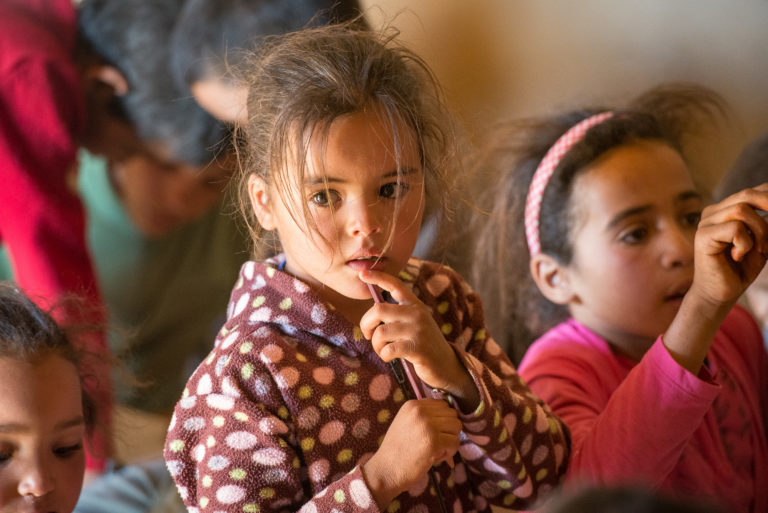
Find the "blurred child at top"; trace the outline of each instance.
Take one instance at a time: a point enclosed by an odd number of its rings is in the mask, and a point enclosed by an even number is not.
[[[711,91],[689,85],[653,89],[623,109],[586,108],[506,127],[484,163],[497,169],[502,183],[478,253],[476,277],[500,265],[517,292],[508,315],[512,323],[522,323],[537,339],[527,351],[519,367],[522,378],[569,425],[572,443],[565,483],[612,484],[636,483],[674,493],[708,498],[733,513],[754,513],[768,511],[768,431],[768,361],[757,324],[735,301],[763,268],[768,254],[768,226],[756,211],[768,208],[768,184],[741,191],[705,209],[682,150],[694,127],[713,121],[713,113],[722,109],[722,101]]]
[[[235,220],[227,214],[221,200],[234,166],[227,128],[198,106],[186,92],[175,85],[171,72],[170,37],[185,2],[181,0],[83,0],[78,7],[82,33],[93,46],[98,47],[124,81],[123,94],[116,99],[114,109],[134,125],[142,147],[122,160],[101,159],[82,153],[79,184],[88,211],[88,235],[105,299],[110,309],[110,348],[141,386],[135,386],[116,372],[116,398],[119,406],[117,439],[118,459],[127,460],[150,456],[159,458],[171,409],[189,374],[210,349],[210,339],[225,314],[218,301],[227,301],[229,284],[246,257],[246,246],[242,243]]]
[[[768,181],[768,132],[753,141],[745,147],[730,170],[722,179],[715,192],[716,198],[721,199],[745,188],[753,187]],[[764,270],[746,290],[744,296],[746,304],[761,326],[764,339],[768,346],[768,273]]]
[[[306,30],[275,39],[252,63],[243,149],[247,153],[238,182],[242,208],[251,226],[257,253],[270,258],[245,263],[232,292],[227,321],[217,337],[214,349],[191,377],[174,413],[165,450],[167,465],[188,508],[230,512],[279,510],[286,511],[490,511],[492,506],[530,505],[559,481],[568,448],[560,422],[531,394],[484,326],[481,302],[462,278],[446,267],[411,257],[429,194],[447,201],[454,154],[450,127],[435,79],[422,60],[393,41],[393,36],[343,25]],[[398,357],[412,363],[417,381],[435,396],[411,401],[399,387],[387,363]],[[392,301],[374,305],[371,287]],[[261,236],[274,230],[280,250]]]
[[[199,104],[218,119],[228,122],[244,121],[247,92],[247,85],[238,78],[236,71],[249,51],[256,47],[268,36],[295,31],[310,25],[319,25],[353,19],[360,14],[358,0],[187,0],[174,32],[172,40],[173,69],[176,81],[184,89],[188,88]],[[359,23],[364,24],[363,18],[359,18]]]

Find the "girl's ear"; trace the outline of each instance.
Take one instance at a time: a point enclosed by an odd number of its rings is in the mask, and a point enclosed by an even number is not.
[[[252,207],[261,227],[267,231],[274,230],[276,227],[274,215],[268,194],[268,188],[266,182],[260,177],[252,173],[248,179],[248,191]]]
[[[569,282],[567,268],[562,265],[554,258],[546,254],[540,253],[530,258],[530,271],[534,281],[541,292],[548,300],[556,304],[563,305],[567,305],[574,299],[575,294],[572,290]]]

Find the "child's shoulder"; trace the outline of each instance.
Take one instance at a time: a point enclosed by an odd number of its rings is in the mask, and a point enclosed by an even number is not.
[[[425,291],[434,296],[442,296],[446,291],[450,290],[457,294],[460,291],[462,295],[472,294],[473,290],[460,274],[447,265],[412,257],[408,262],[405,268],[400,272],[399,276],[404,282],[413,284],[414,288],[418,288],[421,291]]]
[[[552,368],[556,367],[563,368],[567,367],[580,369],[584,371],[591,369],[600,369],[613,364],[615,356],[607,342],[602,338],[577,321],[570,319],[559,324],[548,331],[531,344],[521,361],[518,370],[521,375],[535,373],[540,371],[539,367]]]

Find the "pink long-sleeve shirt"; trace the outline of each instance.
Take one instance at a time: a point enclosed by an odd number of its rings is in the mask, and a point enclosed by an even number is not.
[[[387,364],[378,357],[360,331],[325,302],[308,285],[270,266],[250,261],[244,265],[230,300],[228,320],[217,337],[215,349],[193,374],[175,410],[164,451],[168,467],[190,512],[299,511],[379,512],[360,467],[376,451],[404,400]],[[523,384],[506,356],[485,330],[480,300],[457,274],[445,267],[412,259],[400,277],[433,312],[436,321],[473,378],[482,401],[474,412],[459,413],[464,426],[454,469],[444,463],[434,468],[449,512],[490,511],[490,505],[527,506],[559,482],[566,456],[566,435],[559,420]],[[421,483],[394,499],[391,511],[437,512],[441,511],[425,475]],[[403,453],[403,464],[408,465],[408,455]]]
[[[605,340],[574,320],[570,320],[552,329],[532,345],[519,366],[519,373],[529,385],[569,426],[572,437],[572,451],[566,478],[567,483],[613,484],[638,482],[670,492],[711,498],[733,513],[768,512],[768,362],[759,327],[745,310],[737,306],[732,310],[717,333],[707,357],[707,364],[696,377],[676,363],[659,338],[638,363],[616,355]]]

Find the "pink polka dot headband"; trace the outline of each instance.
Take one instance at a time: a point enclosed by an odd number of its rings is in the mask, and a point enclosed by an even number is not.
[[[605,112],[591,116],[583,120],[572,127],[561,136],[549,149],[539,164],[534,174],[527,193],[524,218],[526,238],[531,257],[541,252],[539,236],[539,220],[542,197],[548,183],[555,169],[565,155],[575,144],[581,140],[589,129],[612,116],[613,112]]]

